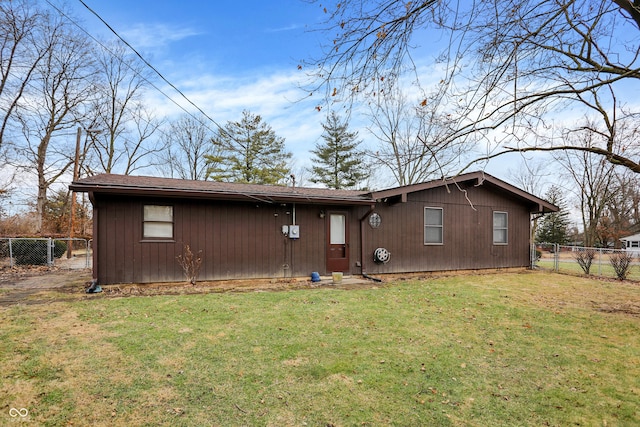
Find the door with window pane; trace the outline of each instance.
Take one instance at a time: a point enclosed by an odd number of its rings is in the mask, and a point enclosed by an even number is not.
[[[348,216],[347,212],[330,212],[327,216],[327,272],[349,272],[349,244],[348,221]]]

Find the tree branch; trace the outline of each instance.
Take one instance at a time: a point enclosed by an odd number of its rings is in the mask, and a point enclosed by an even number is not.
[[[542,147],[529,147],[523,148],[509,147],[505,147],[505,150],[497,153],[477,158],[467,164],[459,173],[462,173],[474,164],[484,161],[487,161],[506,154],[513,153],[521,153],[535,151],[545,152],[560,151],[578,151],[596,154],[605,157],[608,162],[615,165],[623,166],[636,173],[640,173],[640,163],[636,162],[631,159],[608,151],[600,148],[594,147],[566,146]]]

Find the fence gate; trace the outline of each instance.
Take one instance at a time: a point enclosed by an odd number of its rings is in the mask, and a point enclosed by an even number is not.
[[[0,268],[23,266],[43,266],[76,269],[84,269],[91,268],[91,257],[90,241],[86,239],[70,238],[0,238]]]

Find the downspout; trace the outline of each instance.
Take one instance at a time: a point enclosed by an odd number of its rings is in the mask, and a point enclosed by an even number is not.
[[[99,209],[94,192],[89,192],[89,199],[93,208],[93,221],[92,225],[93,233],[92,245],[91,249],[92,253],[92,278],[90,287],[84,292],[89,293],[97,293],[102,291],[102,290],[99,284],[99,272],[98,253],[97,249],[98,247]]]
[[[294,260],[294,256],[295,250],[294,252],[295,239],[289,239],[290,257],[289,255],[290,265],[290,277],[294,276],[294,269],[295,264]],[[294,201],[292,204],[292,225],[296,225],[296,204]],[[290,177],[292,179],[292,183],[293,193],[295,193],[296,185],[296,178],[294,174],[291,174]]]
[[[364,264],[365,255],[364,252],[364,240],[365,222],[368,218],[373,212],[375,208],[375,203],[370,205],[369,209],[361,219],[360,217],[360,252],[361,274],[364,278],[378,282],[382,282],[382,280],[377,278],[372,277],[367,275],[365,271]]]

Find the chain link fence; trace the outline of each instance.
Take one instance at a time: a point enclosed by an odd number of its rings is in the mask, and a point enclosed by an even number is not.
[[[0,237],[0,268],[11,268],[19,266],[42,266],[75,269],[88,269],[92,267],[91,240],[76,238],[6,238]]]
[[[535,268],[567,273],[589,275],[619,279],[640,280],[640,253],[636,250],[615,249],[572,246],[545,243],[532,246],[532,264]]]

